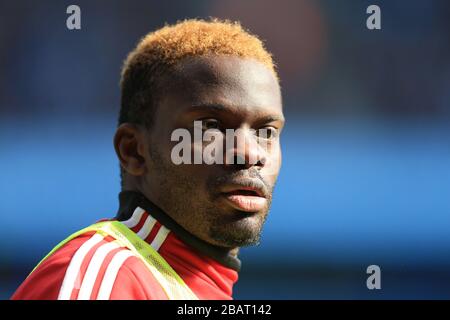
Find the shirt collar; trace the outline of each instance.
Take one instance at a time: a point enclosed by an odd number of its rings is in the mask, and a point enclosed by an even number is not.
[[[137,207],[142,208],[151,214],[156,220],[169,229],[182,241],[200,253],[213,259],[226,267],[239,271],[241,266],[241,261],[235,256],[229,253],[227,249],[212,245],[204,241],[193,235],[179,225],[169,216],[158,207],[150,201],[141,193],[134,191],[123,191],[119,193],[119,204],[120,204],[116,219],[120,221],[125,221],[130,218]]]

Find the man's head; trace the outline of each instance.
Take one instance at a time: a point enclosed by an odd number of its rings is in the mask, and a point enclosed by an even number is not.
[[[281,161],[279,135],[284,123],[279,83],[271,56],[264,48],[260,40],[242,29],[239,24],[217,21],[188,20],[172,26],[167,26],[144,37],[125,62],[121,80],[122,98],[118,129],[113,142],[121,164],[123,189],[140,191],[188,231],[206,242],[223,247],[234,248],[257,243],[264,222],[268,212]],[[234,157],[243,159],[245,163],[224,161],[224,164],[175,164],[171,156],[173,148],[178,143],[171,140],[172,132],[181,128],[193,133],[195,121],[202,121],[203,129],[213,129],[217,134],[214,141],[224,144],[224,152],[231,151]],[[230,150],[225,144],[225,129],[235,129],[244,137],[244,148],[234,147]],[[194,153],[198,151],[199,144],[192,143],[190,152]],[[263,129],[268,136],[258,136],[259,129]],[[199,147],[205,147],[212,142],[203,141]],[[255,154],[258,160],[254,162],[248,160]]]

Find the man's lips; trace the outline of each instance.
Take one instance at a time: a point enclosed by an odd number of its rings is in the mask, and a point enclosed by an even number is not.
[[[246,212],[257,212],[263,209],[267,206],[267,198],[266,196],[267,192],[263,186],[256,185],[255,186],[253,182],[253,186],[243,185],[229,185],[223,188],[223,192],[221,194],[229,205],[230,205],[235,209]]]
[[[224,193],[223,195],[228,203],[234,208],[241,211],[248,212],[258,212],[266,207],[267,199],[263,197],[258,196],[244,195]]]

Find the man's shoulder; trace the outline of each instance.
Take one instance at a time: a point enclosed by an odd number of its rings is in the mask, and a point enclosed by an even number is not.
[[[70,240],[59,248],[43,261],[30,275],[13,295],[12,299],[156,299],[163,298],[160,294],[160,289],[156,280],[141,260],[129,249],[120,245],[113,237],[97,233],[93,231],[87,231]]]

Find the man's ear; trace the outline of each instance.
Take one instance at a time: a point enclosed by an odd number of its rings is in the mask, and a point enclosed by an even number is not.
[[[145,173],[146,169],[145,137],[143,130],[139,126],[129,123],[123,123],[118,127],[114,136],[114,147],[122,168],[128,173],[134,176],[141,176]]]

